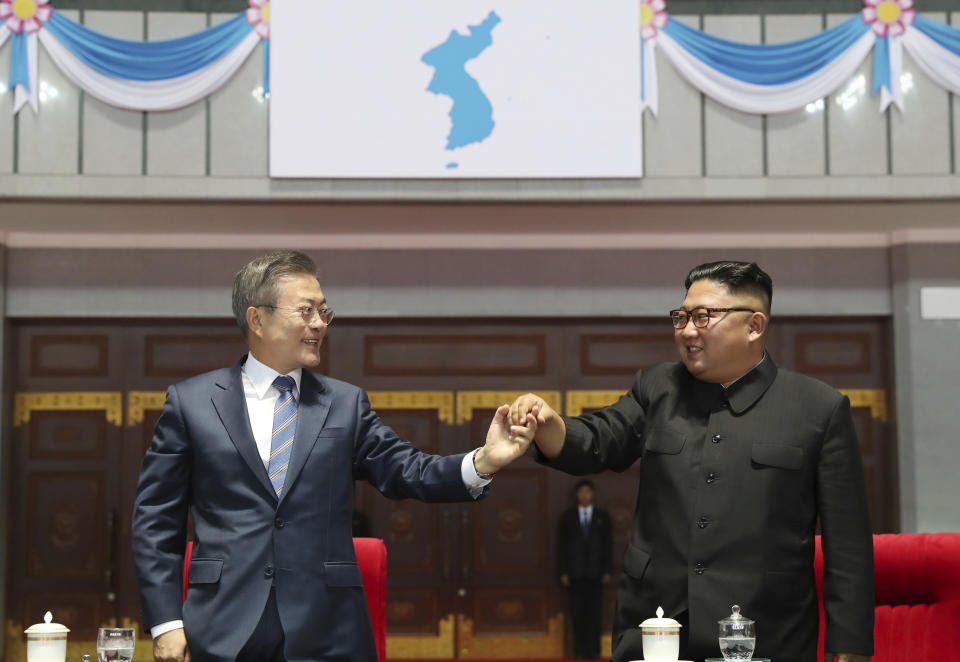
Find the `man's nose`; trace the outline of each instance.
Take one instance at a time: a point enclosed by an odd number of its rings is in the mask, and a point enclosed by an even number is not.
[[[680,335],[686,337],[694,337],[699,334],[700,329],[696,327],[692,319],[689,319],[685,327],[679,330]]]

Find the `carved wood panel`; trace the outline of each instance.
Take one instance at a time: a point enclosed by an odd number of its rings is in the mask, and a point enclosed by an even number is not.
[[[45,334],[32,336],[30,344],[30,371],[33,376],[40,377],[68,378],[75,377],[106,377],[109,369],[108,337],[106,334],[64,335]]]
[[[46,471],[27,474],[26,483],[26,520],[30,524],[21,532],[27,579],[44,581],[58,579],[82,580],[96,583],[102,581],[107,559],[109,541],[97,534],[106,518],[107,504],[107,483],[102,472],[87,473],[62,471]]]
[[[364,370],[368,376],[426,375],[499,375],[512,376],[543,375],[545,367],[545,338],[541,335],[487,335],[475,334],[451,335],[434,333],[413,335],[365,335]]]

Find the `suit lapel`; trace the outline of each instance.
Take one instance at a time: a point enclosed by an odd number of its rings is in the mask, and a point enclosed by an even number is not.
[[[263,487],[276,498],[275,492],[270,482],[251,429],[244,393],[241,370],[242,360],[229,371],[227,379],[217,382],[212,397],[213,404],[226,431],[239,453]]]
[[[295,433],[292,452],[284,483],[281,500],[288,495],[316,442],[330,409],[331,400],[330,395],[318,378],[307,370],[302,370],[300,389],[300,400],[298,404],[297,427]]]

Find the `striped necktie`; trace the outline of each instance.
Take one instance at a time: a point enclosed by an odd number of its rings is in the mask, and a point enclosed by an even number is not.
[[[282,375],[274,379],[273,386],[280,391],[274,411],[271,451],[268,466],[268,472],[270,480],[279,497],[282,491],[292,449],[297,419],[297,403],[292,394],[295,383],[291,377]]]

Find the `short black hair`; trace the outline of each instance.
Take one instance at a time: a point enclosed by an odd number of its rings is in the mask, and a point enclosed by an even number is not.
[[[693,283],[700,280],[708,280],[724,285],[731,294],[748,294],[759,296],[765,303],[766,308],[765,312],[769,314],[772,301],[773,287],[772,278],[754,262],[718,261],[699,265],[690,270],[685,281],[685,289],[689,290]]]
[[[586,486],[590,488],[595,491],[594,483],[588,479],[581,479],[575,484],[573,492],[576,492],[582,487]]]

